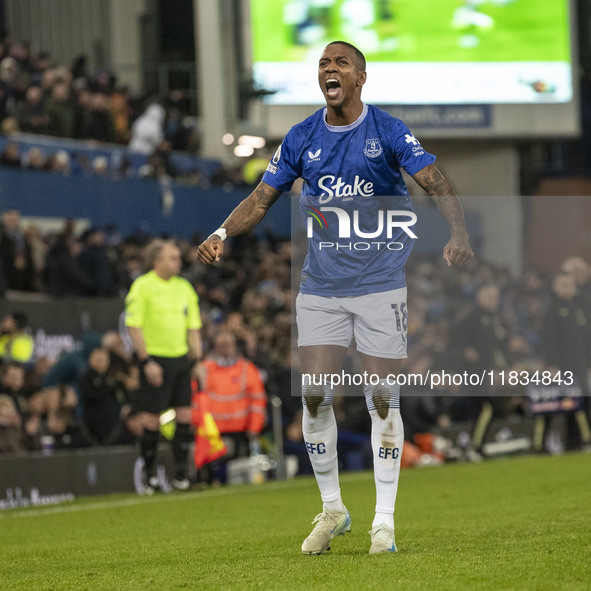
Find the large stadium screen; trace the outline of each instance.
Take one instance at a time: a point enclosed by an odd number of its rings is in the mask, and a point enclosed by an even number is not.
[[[318,90],[315,65],[326,43],[339,39],[353,43],[365,53],[368,61],[368,80],[364,89],[364,101],[386,105],[505,104],[567,103],[573,99],[568,0],[250,0],[253,52],[253,72],[258,88],[277,91],[264,99],[268,104],[287,105],[318,104],[322,98]]]

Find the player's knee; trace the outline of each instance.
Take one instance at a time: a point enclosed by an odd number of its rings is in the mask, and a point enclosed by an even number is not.
[[[387,385],[380,383],[374,387],[372,394],[372,402],[380,418],[386,419],[388,415],[390,406],[391,393]]]
[[[366,402],[369,412],[375,411],[381,419],[385,420],[392,414],[392,410],[398,407],[398,402],[397,386],[391,385],[382,380],[379,384],[366,386],[364,390],[366,397]]]
[[[311,417],[317,417],[321,403],[325,400],[325,393],[324,388],[322,385],[309,384],[302,386],[303,401]]]

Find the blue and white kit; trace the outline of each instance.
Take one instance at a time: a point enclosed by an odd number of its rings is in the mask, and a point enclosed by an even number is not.
[[[300,208],[309,239],[308,254],[303,266],[300,293],[331,297],[348,297],[388,291],[405,287],[404,265],[411,251],[414,238],[412,224],[415,220],[412,203],[400,167],[411,176],[435,161],[435,156],[425,151],[404,123],[373,106],[364,104],[362,115],[353,123],[346,126],[329,126],[326,121],[326,108],[319,110],[310,117],[290,130],[270,162],[262,180],[277,190],[288,191],[299,176],[304,180],[300,201]]]

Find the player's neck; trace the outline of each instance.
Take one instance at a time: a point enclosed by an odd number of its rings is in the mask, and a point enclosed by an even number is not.
[[[336,107],[327,106],[326,121],[330,126],[345,126],[354,123],[361,115],[363,111],[363,102],[359,100],[359,101],[349,105],[340,105]]]

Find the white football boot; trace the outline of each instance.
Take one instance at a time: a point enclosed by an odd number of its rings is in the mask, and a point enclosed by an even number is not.
[[[371,529],[369,533],[371,537],[371,546],[368,554],[374,554],[392,552],[396,552],[397,550],[395,543],[395,537],[394,530],[385,524],[381,524]]]
[[[345,507],[342,512],[332,512],[325,510],[316,516],[312,523],[316,525],[310,534],[305,540],[302,545],[302,553],[310,555],[318,555],[330,549],[330,542],[334,537],[342,535],[351,531],[351,519],[348,511]]]

